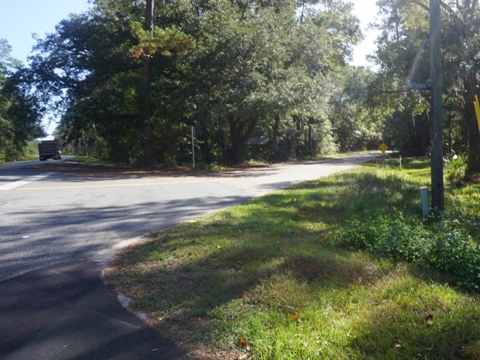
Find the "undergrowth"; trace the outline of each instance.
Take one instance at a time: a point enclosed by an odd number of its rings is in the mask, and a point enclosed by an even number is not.
[[[357,219],[350,220],[337,232],[336,241],[341,244],[348,244],[351,248],[365,250],[388,258],[395,261],[406,261],[421,266],[451,273],[455,276],[457,285],[476,291],[480,290],[480,256],[479,245],[468,232],[469,228],[474,227],[476,222],[474,218],[461,218],[447,211],[439,215],[430,217],[423,221],[416,220],[408,221],[401,212],[385,215],[375,215],[361,221]]]

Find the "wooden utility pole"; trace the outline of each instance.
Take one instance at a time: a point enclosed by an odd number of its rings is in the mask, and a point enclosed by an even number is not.
[[[153,77],[153,60],[149,48],[144,48],[145,57],[143,67],[143,83],[144,89],[143,110],[144,132],[144,152],[145,166],[149,168],[153,167],[155,162],[154,159],[154,140],[151,120],[154,114],[154,106],[151,97],[151,84]],[[153,14],[154,12],[154,0],[146,0],[145,19],[144,27],[146,31],[152,34],[154,30]]]
[[[431,63],[430,72],[432,96],[432,111],[433,115],[431,123],[431,176],[432,198],[432,208],[435,212],[444,210],[444,193],[443,170],[443,130],[442,119],[443,115],[442,102],[442,69],[441,46],[441,23],[440,0],[430,0],[430,57]]]

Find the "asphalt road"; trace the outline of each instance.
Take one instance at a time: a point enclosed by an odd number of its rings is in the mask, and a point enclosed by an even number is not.
[[[101,271],[119,249],[148,233],[194,218],[199,215],[244,202],[256,196],[301,182],[314,179],[354,167],[374,156],[355,155],[337,159],[207,175],[111,175],[88,173],[78,174],[54,171],[56,165],[68,166],[68,161],[30,162],[0,165],[0,359],[131,359],[135,358],[182,359],[188,357],[137,319],[121,308],[113,291],[104,287],[100,280]]]

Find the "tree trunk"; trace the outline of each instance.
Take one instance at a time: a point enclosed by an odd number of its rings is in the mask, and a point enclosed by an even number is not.
[[[467,177],[470,177],[476,174],[480,174],[480,130],[478,124],[474,107],[475,94],[477,87],[477,79],[476,74],[473,69],[469,69],[465,81],[465,87],[464,98],[465,114],[468,132],[468,146],[467,169]],[[477,15],[478,1],[476,0],[465,2],[466,12],[466,21],[469,23],[474,24]],[[476,55],[470,51],[466,55],[466,59],[471,65],[474,61]]]
[[[296,118],[296,126],[297,132],[295,142],[296,140],[296,144],[295,155],[297,159],[300,157],[301,149],[301,140],[300,142],[301,136],[301,130],[302,126],[301,119],[301,115],[297,115]]]
[[[238,119],[233,119],[229,121],[230,129],[230,135],[231,147],[229,155],[229,159],[231,163],[236,164],[240,162],[241,155],[239,154],[241,153],[240,144],[241,140],[240,127],[238,123]]]
[[[270,158],[274,158],[276,156],[278,144],[278,140],[280,121],[280,115],[276,114],[274,118],[274,125],[272,131],[272,135],[269,147],[270,148],[270,152],[269,156]]]
[[[199,140],[198,142],[200,149],[201,156],[201,160],[206,164],[210,164],[214,162],[215,160],[211,149],[208,141],[210,137],[207,130],[204,125],[200,121],[198,124],[199,130],[196,136],[197,136]]]
[[[467,168],[467,176],[472,176],[476,174],[480,174],[480,134],[477,121],[476,116],[474,109],[473,100],[468,92],[465,96],[465,110],[464,112],[467,125],[468,135],[468,145]]]
[[[309,124],[308,133],[308,154],[309,156],[313,156],[313,143],[312,130],[312,126],[313,125]]]

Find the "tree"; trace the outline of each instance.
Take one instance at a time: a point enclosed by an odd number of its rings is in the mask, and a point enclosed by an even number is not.
[[[468,174],[471,176],[480,172],[480,136],[473,106],[474,95],[478,93],[479,56],[480,51],[478,29],[480,22],[480,14],[477,1],[463,0],[441,4],[443,21],[442,30],[442,46],[444,69],[444,82],[443,101],[446,118],[444,122],[444,131],[447,135],[446,142],[447,149],[468,153]],[[404,119],[411,118],[414,126],[419,120],[427,124],[430,120],[430,92],[406,90],[406,83],[426,83],[429,72],[428,49],[428,1],[420,0],[411,2],[403,0],[381,0],[379,6],[383,16],[377,26],[383,32],[378,40],[378,49],[374,57],[380,66],[379,83],[385,97],[390,96],[389,102],[397,105],[395,114],[405,113]],[[405,139],[420,135],[409,132],[405,132]],[[463,118],[464,125],[459,124],[459,118]],[[403,95],[403,91],[409,91],[408,96]],[[407,148],[413,149],[406,141]]]
[[[467,166],[467,175],[472,176],[480,173],[480,132],[473,105],[475,95],[479,95],[478,87],[479,83],[480,63],[479,57],[480,53],[480,47],[478,29],[480,25],[480,10],[478,1],[463,0],[444,6],[444,31],[443,40],[445,68],[450,70],[446,73],[446,79],[449,98],[455,99],[458,106],[458,110],[462,115],[466,124],[467,138],[466,151],[468,155]]]
[[[428,12],[415,2],[410,2],[403,0],[385,0],[378,2],[381,16],[376,26],[381,32],[377,42],[378,46],[374,58],[379,66],[380,70],[369,94],[369,105],[379,108],[385,118],[385,124],[383,134],[383,141],[393,140],[403,153],[408,156],[423,156],[428,152],[430,111],[430,96],[428,92],[410,88],[410,84],[425,84],[429,82],[428,22]],[[424,5],[425,1],[419,2]]]
[[[262,1],[234,2],[222,0],[168,2],[155,7],[153,1],[144,2],[124,0],[97,0],[92,11],[63,20],[57,27],[56,32],[39,41],[31,63],[31,70],[25,77],[42,96],[43,101],[62,115],[62,134],[72,140],[84,143],[94,127],[96,136],[105,139],[111,158],[140,159],[139,149],[143,149],[143,165],[151,166],[155,161],[175,162],[188,156],[185,144],[189,126],[196,125],[203,161],[241,162],[248,153],[246,142],[252,136],[268,136],[272,138],[269,154],[262,155],[273,157],[283,148],[286,156],[307,154],[306,149],[314,133],[322,134],[325,143],[331,138],[327,107],[331,86],[331,75],[338,67],[344,65],[354,43],[359,40],[358,22],[351,14],[351,6],[342,2],[319,1],[317,10],[304,5],[301,17],[297,16],[298,4],[292,1]],[[304,138],[307,131],[310,135],[310,140]]]
[[[333,133],[338,144],[340,151],[344,152],[351,151],[357,151],[367,149],[376,149],[382,136],[382,117],[379,118],[375,113],[376,107],[369,108],[367,103],[368,97],[368,92],[375,78],[375,76],[373,72],[362,67],[345,67],[338,70],[334,80],[335,86],[332,96],[329,103],[331,108],[331,114],[330,118],[333,126]]]
[[[198,21],[196,57],[191,68],[195,73],[192,79],[198,90],[194,96],[196,122],[200,129],[198,133],[202,140],[202,153],[206,153],[209,159],[213,144],[222,144],[218,149],[223,152],[223,158],[233,162],[241,161],[245,157],[247,149],[245,143],[251,136],[267,136],[271,138],[270,156],[280,153],[287,146],[286,157],[292,155],[303,141],[304,132],[311,124],[309,119],[318,119],[314,123],[321,127],[327,117],[324,104],[328,101],[329,75],[349,54],[349,45],[358,40],[358,25],[350,16],[350,8],[342,3],[321,2],[321,10],[305,10],[301,20],[295,17],[296,5],[290,2],[278,3],[249,2],[240,5],[226,1],[211,1],[206,8],[197,11],[203,15]]]
[[[87,13],[72,16],[57,25],[55,34],[50,34],[43,40],[39,40],[34,54],[31,58],[31,69],[25,76],[25,80],[40,93],[45,104],[49,104],[51,110],[56,111],[62,118],[63,133],[70,132],[70,140],[96,127],[96,135],[106,139],[111,159],[124,158],[127,163],[131,160],[151,166],[153,145],[145,146],[147,137],[151,143],[153,130],[151,126],[156,109],[152,108],[150,80],[146,81],[144,75],[146,64],[162,73],[163,69],[156,66],[162,57],[169,57],[174,52],[187,47],[185,36],[175,29],[157,29],[152,33],[146,32],[132,14],[123,13],[119,10],[103,5]],[[149,113],[144,115],[148,106]]]
[[[34,138],[46,136],[41,124],[43,113],[43,109],[40,105],[37,98],[31,94],[23,87],[17,75],[11,71],[20,66],[20,61],[13,59],[10,55],[11,48],[5,39],[0,39],[0,160],[7,161],[15,160],[23,153],[27,140],[33,140]]]

